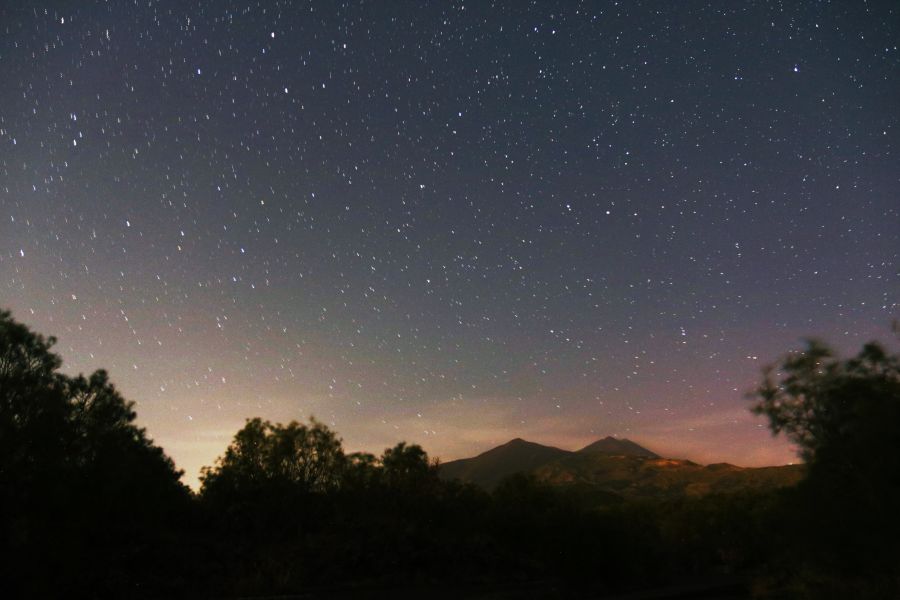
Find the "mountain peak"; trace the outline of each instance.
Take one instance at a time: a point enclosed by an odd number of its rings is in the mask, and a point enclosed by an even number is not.
[[[475,484],[487,490],[495,489],[504,479],[516,473],[530,474],[538,481],[554,485],[577,484],[610,502],[617,502],[624,498],[675,498],[750,489],[771,489],[794,483],[802,477],[802,467],[772,467],[760,469],[747,469],[724,463],[704,467],[689,461],[663,458],[628,439],[607,436],[575,452],[538,444],[518,437],[474,457],[442,463],[439,475],[445,479],[456,479]]]
[[[551,446],[547,446],[539,443],[524,439],[520,437],[516,437],[505,443],[494,448],[494,450],[502,448],[551,448],[555,450],[559,450]]]
[[[637,444],[626,438],[616,438],[612,436],[608,436],[604,438],[592,443],[578,451],[579,453],[592,454],[622,455],[627,456],[636,456],[650,458],[660,458],[657,454]]]
[[[442,464],[441,471],[443,476],[450,479],[457,478],[476,483],[491,490],[504,478],[515,473],[527,472],[571,453],[565,450],[528,441],[521,438],[515,438],[508,442],[471,458],[452,461]]]

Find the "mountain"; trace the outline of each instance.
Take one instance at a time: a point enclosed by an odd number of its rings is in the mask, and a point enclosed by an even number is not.
[[[635,443],[627,439],[619,439],[609,436],[588,445],[577,452],[584,454],[598,454],[629,456],[640,456],[648,458],[660,458],[658,455]]]
[[[448,462],[441,465],[440,474],[444,479],[457,479],[476,484],[487,489],[492,489],[505,478],[516,473],[529,472],[572,453],[568,451],[527,441],[520,438],[516,438],[507,443],[487,451],[475,457]]]
[[[740,491],[771,489],[795,484],[802,478],[804,467],[800,465],[777,467],[748,468],[722,463],[705,466],[686,460],[663,458],[630,440],[607,437],[574,452],[529,442],[518,438],[472,458],[448,462],[441,466],[441,477],[473,483],[491,491],[507,477],[516,473],[525,473],[546,484],[580,490],[608,502],[627,499],[652,499],[702,496],[712,493],[731,493]]]
[[[516,473],[529,473],[577,453],[516,438],[502,445],[471,458],[447,462],[441,466],[441,476],[447,479],[457,479],[478,485],[491,490],[505,478]],[[588,455],[619,455],[658,458],[656,454],[627,439],[619,439],[608,437],[591,444],[577,452]]]
[[[713,493],[732,493],[742,491],[771,489],[795,484],[803,477],[803,465],[794,465],[778,467],[746,468],[722,463],[705,466],[686,460],[638,456],[572,453],[572,455],[543,465],[531,472],[537,480],[556,486],[568,486],[613,493],[623,499],[650,499],[704,496]]]

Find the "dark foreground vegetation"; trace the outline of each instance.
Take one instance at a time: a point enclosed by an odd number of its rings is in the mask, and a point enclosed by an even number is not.
[[[783,432],[799,444],[809,467],[800,485],[785,490],[675,499],[608,503],[579,489],[543,485],[526,476],[512,476],[491,492],[441,478],[421,447],[398,444],[381,455],[345,454],[336,435],[320,422],[279,424],[249,419],[215,466],[204,471],[199,495],[181,485],[176,467],[134,422],[135,413],[101,371],[85,378],[60,374],[60,359],[51,350],[54,339],[39,336],[0,311],[0,573],[3,597],[224,597],[315,592],[323,597],[360,595],[463,596],[477,589],[535,589],[543,595],[595,597],[641,587],[663,586],[680,579],[713,580],[729,573],[744,574],[753,595],[782,598],[900,598],[900,358],[871,343],[854,359],[840,360],[815,342],[767,375],[755,396],[755,410],[768,417],[775,432]]]

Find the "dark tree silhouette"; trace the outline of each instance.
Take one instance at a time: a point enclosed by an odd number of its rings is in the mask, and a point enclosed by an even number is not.
[[[889,354],[877,343],[866,344],[857,356],[849,360],[838,360],[831,349],[819,341],[810,341],[805,351],[788,356],[781,366],[781,380],[776,380],[774,367],[768,367],[763,384],[755,392],[759,400],[753,410],[768,417],[774,433],[784,432],[799,448],[804,459],[811,464],[834,461],[845,462],[845,468],[859,468],[866,465],[849,462],[861,459],[867,464],[875,445],[896,440],[897,431],[889,417],[896,416],[900,402],[897,395],[900,388],[900,359]],[[854,450],[865,450],[859,456]]]
[[[185,507],[189,495],[171,461],[134,423],[133,403],[126,401],[109,381],[104,370],[85,376],[70,377],[58,371],[63,361],[51,351],[56,339],[42,337],[12,319],[8,311],[0,311],[0,531],[3,555],[10,557],[0,567],[7,570],[7,582],[16,590],[49,593],[58,586],[74,591],[85,587],[97,591],[116,588],[123,568],[130,571],[138,581],[155,575],[140,570],[151,562],[154,544],[174,514]],[[148,559],[136,569],[125,562]]]
[[[381,463],[386,484],[390,487],[406,493],[423,493],[432,491],[439,481],[438,474],[438,465],[429,461],[427,453],[418,445],[408,445],[404,442],[400,442],[395,446],[384,451],[381,459]]]
[[[380,475],[379,465],[379,461],[373,454],[364,452],[359,452],[347,455],[342,487],[347,491],[360,493],[371,489],[378,483]]]
[[[900,358],[876,343],[866,344],[857,356],[843,361],[831,349],[819,342],[809,342],[806,350],[786,357],[779,369],[769,368],[756,394],[755,412],[767,416],[774,433],[784,432],[798,447],[808,466],[808,476],[795,492],[788,495],[783,527],[789,538],[784,546],[790,556],[786,559],[797,597],[844,597],[852,592],[867,597],[900,598],[900,494]]]
[[[201,478],[203,495],[213,495],[226,492],[238,492],[271,485],[291,486],[302,492],[324,492],[339,487],[347,459],[343,452],[340,439],[326,426],[312,418],[309,426],[293,421],[286,425],[272,423],[256,418],[247,420],[215,467],[204,468]]]

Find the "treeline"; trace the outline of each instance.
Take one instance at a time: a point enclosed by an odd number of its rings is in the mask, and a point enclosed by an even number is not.
[[[803,448],[810,466],[808,479],[793,490],[648,503],[621,503],[578,488],[549,488],[525,476],[513,476],[490,494],[476,487],[440,479],[437,466],[419,446],[400,444],[378,455],[345,453],[336,434],[320,422],[278,424],[249,419],[215,465],[203,471],[201,492],[193,494],[180,483],[180,471],[135,423],[135,412],[101,371],[84,378],[63,375],[50,338],[41,337],[0,311],[0,555],[0,568],[6,597],[221,597],[299,593],[381,595],[444,593],[446,598],[517,582],[535,587],[537,595],[598,594],[665,583],[686,577],[710,577],[726,573],[746,573],[756,594],[771,597],[895,597],[900,588],[897,507],[900,503],[900,360],[871,344],[856,358],[841,362],[818,344],[788,359],[758,390],[756,408]]]

